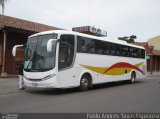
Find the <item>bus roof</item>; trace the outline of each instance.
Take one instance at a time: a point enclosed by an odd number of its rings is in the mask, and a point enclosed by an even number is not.
[[[130,46],[138,48],[145,49],[144,47],[131,44],[127,43],[126,41],[118,40],[119,39],[115,40],[111,39],[112,38],[104,37],[99,37],[95,36],[82,33],[72,31],[66,30],[53,30],[49,31],[46,31],[34,34],[34,35],[29,36],[29,38],[32,37],[40,35],[50,34],[54,33],[61,34],[65,34],[76,35],[90,38],[94,39],[99,40],[110,42],[123,45]]]

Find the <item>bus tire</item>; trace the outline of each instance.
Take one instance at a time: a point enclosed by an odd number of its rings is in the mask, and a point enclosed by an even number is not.
[[[90,79],[87,75],[83,75],[80,81],[80,85],[79,90],[82,91],[87,91],[89,89],[90,85]]]
[[[136,73],[133,71],[131,74],[130,83],[133,83],[131,84],[135,83],[136,77]]]

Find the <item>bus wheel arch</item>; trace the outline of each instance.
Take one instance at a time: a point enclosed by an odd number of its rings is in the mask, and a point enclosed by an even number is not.
[[[80,79],[80,83],[79,90],[81,91],[85,91],[92,87],[92,77],[90,73],[88,72],[86,72],[82,74]]]
[[[135,83],[136,77],[136,72],[133,70],[130,75],[130,83]]]

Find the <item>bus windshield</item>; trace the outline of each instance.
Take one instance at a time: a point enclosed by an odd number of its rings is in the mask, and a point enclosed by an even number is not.
[[[24,70],[30,72],[41,72],[50,70],[54,68],[55,66],[56,47],[56,41],[53,41],[52,52],[47,52],[47,44],[48,40],[53,39],[57,39],[57,34],[46,34],[48,35],[43,35],[31,37],[28,39],[25,51],[25,55]]]

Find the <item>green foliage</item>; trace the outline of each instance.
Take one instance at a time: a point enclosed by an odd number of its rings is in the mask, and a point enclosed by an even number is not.
[[[128,43],[134,43],[135,41],[134,40],[138,37],[134,35],[130,35],[132,36],[127,37],[129,36],[121,37],[117,38],[120,40],[126,41]]]

